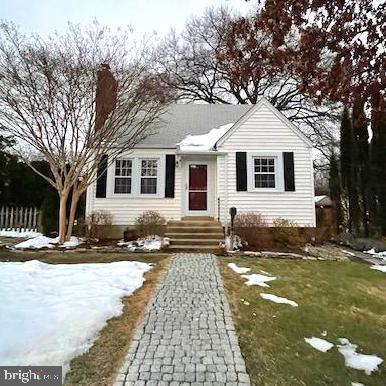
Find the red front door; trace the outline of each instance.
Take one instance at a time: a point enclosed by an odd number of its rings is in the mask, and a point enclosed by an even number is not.
[[[207,164],[190,164],[189,167],[189,211],[207,211],[207,188],[208,184],[207,177]]]

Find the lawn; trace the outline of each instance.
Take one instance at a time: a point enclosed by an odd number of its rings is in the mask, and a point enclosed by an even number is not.
[[[0,247],[0,262],[21,262],[35,259],[46,263],[55,264],[88,263],[106,263],[118,261],[136,261],[154,263],[159,262],[169,255],[168,254],[155,252],[142,254],[140,253],[110,252],[94,250],[88,250],[81,252],[75,250],[55,251],[57,250],[45,251],[13,251]]]
[[[132,335],[136,326],[139,322],[154,289],[168,261],[167,255],[154,253],[144,254],[106,253],[91,251],[81,253],[77,252],[46,251],[32,252],[12,252],[5,249],[0,249],[0,261],[16,261],[39,260],[46,263],[55,264],[100,263],[106,263],[122,261],[137,261],[149,263],[154,263],[153,268],[144,275],[145,283],[131,295],[122,299],[124,307],[121,315],[110,319],[107,324],[99,333],[98,337],[89,351],[82,355],[73,359],[70,364],[70,369],[66,375],[64,385],[109,385],[113,383],[115,377],[128,350]]]
[[[368,375],[361,371],[346,367],[342,356],[335,347],[325,353],[316,350],[304,342],[304,338],[313,336],[325,339],[334,344],[339,343],[338,338],[345,337],[358,346],[357,352],[365,354],[374,354],[386,360],[386,274],[372,270],[365,264],[349,262],[267,260],[248,258],[219,258],[220,266],[228,296],[233,312],[242,351],[245,357],[248,370],[254,385],[279,386],[305,385],[309,386],[318,385],[351,386],[351,382],[360,382],[367,386],[386,386],[386,363],[382,363],[378,371]],[[260,269],[278,277],[277,280],[269,282],[270,288],[243,285],[246,280],[226,266],[231,261],[240,266],[252,268],[249,273],[258,273]],[[261,298],[263,292],[285,297],[298,303],[300,307],[293,307],[283,304],[277,304]],[[321,335],[324,331],[328,332],[325,338]]]

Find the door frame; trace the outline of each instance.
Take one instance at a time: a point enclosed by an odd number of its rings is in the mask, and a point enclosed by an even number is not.
[[[195,158],[197,159],[190,158],[184,161],[184,170],[183,203],[183,215],[188,216],[209,216],[213,217],[214,210],[215,182],[215,160],[207,158],[201,157],[203,158]],[[207,210],[203,211],[189,210],[189,165],[207,165]]]

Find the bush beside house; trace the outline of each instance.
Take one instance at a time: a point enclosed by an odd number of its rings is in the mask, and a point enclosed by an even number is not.
[[[262,250],[266,250],[272,248],[276,248],[295,249],[301,247],[307,242],[319,244],[326,241],[326,233],[323,229],[313,228],[300,228],[296,222],[286,219],[279,218],[275,220],[271,227],[260,213],[256,212],[244,212],[236,215],[234,225],[234,233],[239,236],[249,249]]]

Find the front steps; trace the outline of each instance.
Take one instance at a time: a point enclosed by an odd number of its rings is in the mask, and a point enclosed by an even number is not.
[[[220,223],[209,217],[184,217],[181,221],[173,220],[169,221],[167,225],[167,230],[165,236],[170,239],[170,243],[169,250],[172,252],[198,252],[219,254],[223,252],[223,248],[220,247],[220,243],[224,241],[224,236],[222,227]]]

